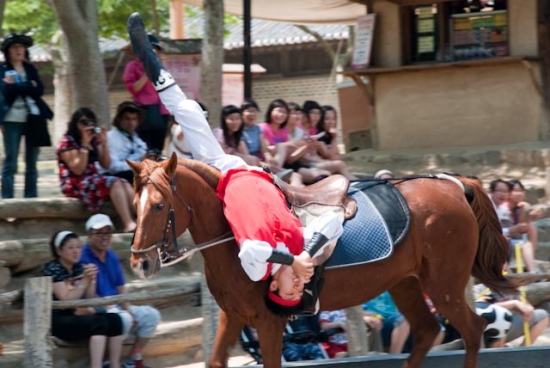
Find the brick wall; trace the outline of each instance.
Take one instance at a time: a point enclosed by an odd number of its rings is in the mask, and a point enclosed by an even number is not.
[[[253,95],[263,113],[259,116],[259,122],[264,121],[264,114],[271,101],[277,98],[281,98],[288,102],[295,102],[302,105],[305,100],[316,100],[322,105],[327,104],[335,107],[339,112],[339,105],[337,92],[333,82],[329,82],[329,75],[318,75],[315,76],[283,78],[269,77],[264,78],[260,77],[253,80]],[[125,89],[120,90],[114,90],[110,92],[110,104],[111,116],[114,116],[117,105],[123,101],[131,99],[130,95]],[[55,160],[55,147],[58,142],[51,142],[55,145],[51,147],[42,148],[39,160]],[[44,96],[45,101],[51,106],[54,106],[52,93]],[[51,123],[50,132],[53,132],[53,125]]]
[[[253,80],[253,96],[263,113],[265,112],[270,102],[277,98],[281,98],[288,102],[295,102],[302,105],[305,100],[313,100],[317,101],[322,105],[328,104],[334,106],[339,112],[339,103],[336,89],[333,81],[329,81],[329,75],[283,78],[259,78]],[[261,114],[262,122],[265,117]]]

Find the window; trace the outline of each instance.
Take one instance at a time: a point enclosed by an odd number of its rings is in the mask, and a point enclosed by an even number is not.
[[[465,0],[463,1],[451,1],[412,6],[403,6],[402,11],[403,32],[405,64],[410,64],[432,62],[446,62],[490,58],[509,55],[508,34],[508,18],[505,0]]]

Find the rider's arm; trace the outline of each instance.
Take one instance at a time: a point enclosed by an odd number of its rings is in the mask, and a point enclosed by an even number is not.
[[[257,240],[245,240],[240,247],[239,257],[244,270],[253,281],[258,281],[267,278],[268,264],[273,263],[292,265],[295,257],[292,254],[273,248],[268,242]]]

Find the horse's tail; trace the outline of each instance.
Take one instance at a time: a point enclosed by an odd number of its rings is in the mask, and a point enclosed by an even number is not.
[[[502,229],[498,218],[492,203],[487,194],[477,181],[460,177],[460,181],[464,184],[466,197],[477,219],[479,230],[478,248],[472,270],[472,275],[493,291],[501,293],[517,293],[517,283],[507,278],[503,274],[503,267],[507,259],[510,250],[508,242],[502,233]]]

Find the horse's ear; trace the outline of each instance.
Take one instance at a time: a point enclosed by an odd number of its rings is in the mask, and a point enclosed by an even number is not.
[[[178,163],[178,158],[175,152],[173,152],[165,167],[165,170],[168,175],[169,176],[170,176],[176,171]]]
[[[134,176],[139,176],[139,173],[141,168],[141,164],[138,162],[134,162],[127,159],[125,160],[133,172],[134,174]]]

